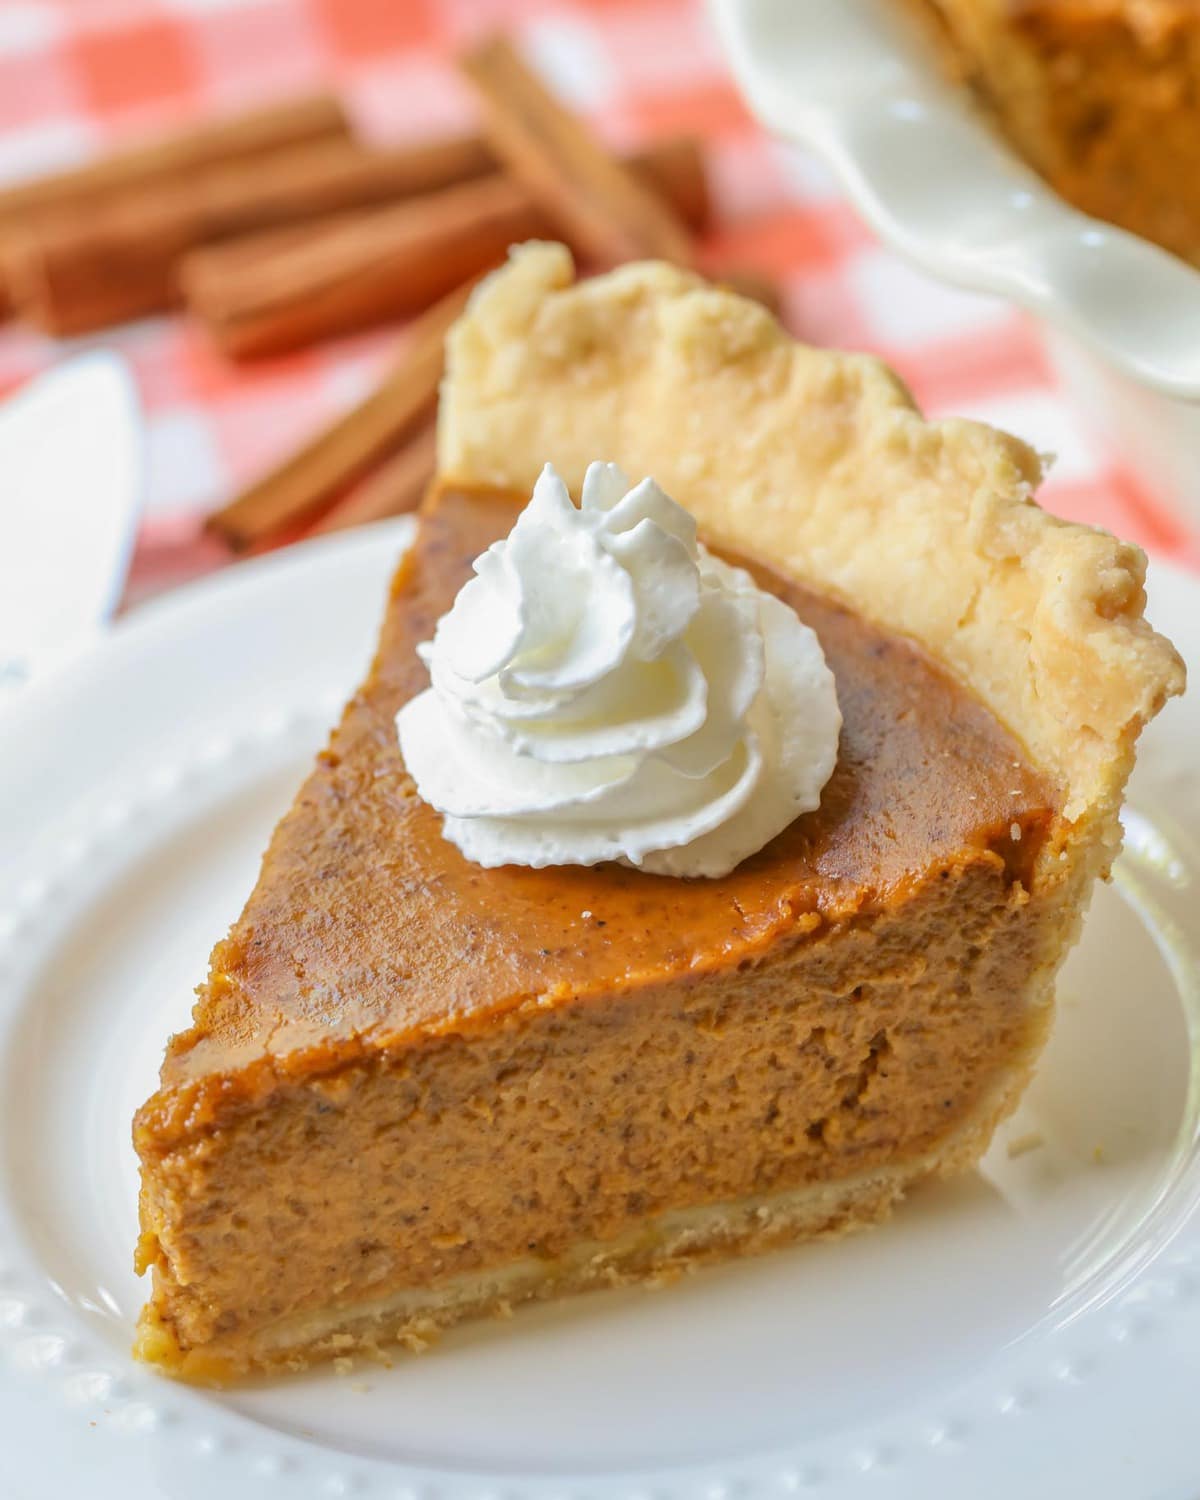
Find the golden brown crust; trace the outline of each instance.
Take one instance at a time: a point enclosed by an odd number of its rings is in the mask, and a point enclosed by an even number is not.
[[[1064,198],[1083,211],[1126,228],[1200,266],[1200,94],[1195,85],[1200,72],[1200,9],[1190,0],[894,0],[932,25],[949,75],[969,84],[983,107],[1014,146]]]
[[[1079,27],[1097,23],[1118,22],[1148,42],[1196,20],[1195,0],[932,0],[933,4],[964,16],[971,15],[984,22],[1014,27],[1046,21],[1059,25]]]
[[[440,470],[450,478],[528,488],[548,460],[577,488],[587,463],[598,456],[619,461],[636,476],[649,472],[694,513],[714,540],[767,557],[814,586],[840,594],[883,626],[918,639],[975,691],[1062,787],[1076,845],[1102,848],[1105,868],[1119,840],[1117,810],[1139,731],[1185,680],[1179,655],[1144,619],[1144,554],[1103,532],[1051,517],[1032,498],[1042,472],[1036,454],[1016,439],[971,421],[925,422],[898,378],[873,358],[814,350],[795,342],[758,306],[668,265],[645,262],[575,285],[570,254],[559,245],[529,244],[482,286],[450,338],[439,438]]]
[[[1197,12],[1194,0],[1002,0],[997,8],[1003,16],[1017,24],[1045,21],[1061,26],[1083,27],[1102,23],[1117,22],[1147,47],[1160,43],[1179,30],[1197,25]]]

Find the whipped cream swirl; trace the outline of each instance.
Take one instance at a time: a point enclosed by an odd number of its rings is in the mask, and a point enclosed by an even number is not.
[[[588,468],[578,509],[555,471],[547,465],[509,536],[489,547],[420,654],[430,670],[431,687],[403,706],[396,719],[402,753],[421,797],[443,815],[445,836],[478,865],[587,865],[615,859],[660,874],[715,877],[726,873],[813,807],[835,765],[841,720],[834,683],[815,634],[780,600],[758,589],[748,574],[710,555],[697,541],[695,521],[649,477],[633,487],[617,465],[594,463]]]

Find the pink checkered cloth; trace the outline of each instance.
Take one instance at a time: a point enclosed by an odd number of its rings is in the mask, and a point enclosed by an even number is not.
[[[1058,390],[1032,323],[1000,302],[952,291],[922,276],[880,246],[853,213],[820,163],[770,141],[748,118],[729,81],[699,0],[0,0],[0,179],[14,178],[85,159],[122,138],[162,124],[333,83],[343,91],[364,131],[381,140],[399,140],[463,129],[471,119],[471,99],[448,61],[452,47],[483,28],[508,27],[547,79],[613,143],[624,146],[667,131],[694,130],[708,139],[719,230],[713,243],[731,262],[762,268],[781,280],[790,327],[807,341],[877,352],[898,369],[928,413],[969,415],[1008,429],[1058,458],[1042,499],[1058,513],[1104,526],[1157,552],[1200,567],[1200,550],[1161,503],[1103,458]],[[249,367],[231,367],[187,321],[167,317],[112,331],[100,339],[127,354],[136,370],[149,425],[149,497],[128,591],[131,602],[224,564],[228,554],[200,533],[200,517],[367,388],[396,342],[392,329]],[[0,329],[0,394],[86,342],[52,343],[13,325]]]

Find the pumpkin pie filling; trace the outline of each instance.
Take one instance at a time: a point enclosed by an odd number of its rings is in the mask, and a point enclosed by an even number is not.
[[[452,485],[431,496],[414,547],[397,572],[375,666],[273,841],[245,914],[218,950],[191,1029],[171,1042],[160,1091],[140,1112],[135,1135],[147,1167],[142,1258],[156,1267],[155,1321],[145,1339],[192,1374],[223,1373],[274,1358],[275,1337],[314,1311],[368,1304],[366,1337],[396,1333],[379,1322],[391,1295],[533,1262],[550,1284],[574,1246],[616,1244],[637,1227],[633,1269],[655,1262],[644,1233],[657,1215],[787,1197],[791,1190],[903,1166],[919,1174],[928,1152],[986,1106],[1001,1060],[1035,1043],[1043,1020],[1018,997],[1034,958],[1017,922],[1038,852],[1055,825],[1055,792],[993,716],[919,648],[752,559],[735,558],[817,632],[836,679],[844,720],[837,768],[820,805],[723,879],[682,881],[621,867],[479,869],[442,838],[439,816],[415,795],[395,742],[394,714],[428,679],[415,651],[467,578],[471,560],[512,526],[520,496]],[[766,1208],[731,1236],[751,1244],[787,1231]],[[684,1241],[663,1259],[675,1265],[712,1247]],[[401,1327],[411,1341],[432,1317],[425,1303]]]

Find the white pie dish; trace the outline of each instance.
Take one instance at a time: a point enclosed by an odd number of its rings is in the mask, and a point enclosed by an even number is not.
[[[944,281],[1007,298],[1037,315],[1050,355],[1086,421],[1134,474],[1178,511],[1200,536],[1200,272],[1147,242],[1074,211],[998,141],[962,95],[941,77],[930,49],[891,0],[711,0],[715,21],[736,79],[754,111],[767,128],[822,155],[859,210],[887,244]]]
[[[1019,1115],[1004,1128],[977,1175],[914,1194],[890,1224],[848,1241],[800,1249],[702,1274],[658,1296],[607,1292],[454,1334],[432,1355],[341,1377],[328,1372],[216,1394],[170,1384],[128,1356],[142,1290],[131,1272],[137,1179],[128,1118],[151,1084],[166,1032],[183,1023],[211,941],[241,905],[269,831],[366,662],[387,579],[410,528],[403,522],[311,544],[230,571],[132,615],[95,652],[34,687],[0,733],[0,1495],[49,1500],[85,1491],[96,1500],[258,1500],[352,1496],[368,1500],[847,1500],[882,1492],[944,1500],[1087,1492],[1095,1500],[1186,1500],[1196,1470],[1191,1426],[1200,1320],[1200,1006],[1196,883],[1200,878],[1200,807],[1195,760],[1200,704],[1185,698],[1148,729],[1131,793],[1130,846],[1115,887],[1100,890],[1081,945],[1063,973],[1058,1029]],[[1200,586],[1165,568],[1151,573],[1152,617],[1200,668]]]

